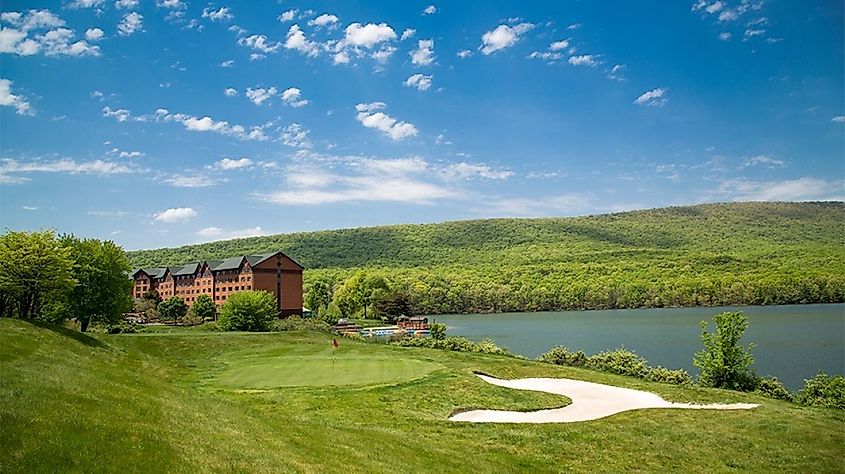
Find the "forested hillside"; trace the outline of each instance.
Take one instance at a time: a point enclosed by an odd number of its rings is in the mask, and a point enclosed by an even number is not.
[[[676,207],[585,217],[530,219],[493,219],[418,225],[402,225],[289,234],[224,241],[174,248],[128,252],[134,266],[170,265],[205,259],[281,250],[306,266],[306,290],[318,279],[335,288],[360,269],[385,278],[392,289],[408,296],[416,313],[487,312],[518,310],[584,309],[735,304],[774,304],[845,301],[845,204],[835,203],[735,203]]]

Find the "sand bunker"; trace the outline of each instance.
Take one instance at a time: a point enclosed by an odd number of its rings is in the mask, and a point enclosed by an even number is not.
[[[452,421],[502,423],[566,423],[593,420],[613,415],[624,411],[653,408],[696,409],[730,410],[751,409],[760,405],[743,403],[698,405],[694,404],[668,402],[656,394],[643,391],[563,378],[535,378],[504,380],[482,375],[478,375],[482,380],[495,385],[514,389],[546,392],[566,396],[572,400],[571,404],[562,408],[524,412],[493,410],[475,410],[458,413],[449,418]]]

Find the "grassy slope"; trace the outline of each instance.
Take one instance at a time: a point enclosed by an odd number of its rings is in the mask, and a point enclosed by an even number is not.
[[[804,408],[751,395],[707,389],[676,387],[594,372],[490,356],[371,345],[344,340],[340,349],[350,356],[415,360],[439,367],[422,378],[375,386],[291,387],[245,392],[219,383],[220,374],[257,363],[282,360],[300,364],[309,357],[326,358],[330,337],[324,334],[176,334],[89,336],[33,326],[23,322],[0,318],[0,472],[203,471],[460,471],[658,470],[840,471],[845,443],[845,415],[840,411]],[[561,406],[569,400],[548,394],[514,391],[485,384],[471,374],[474,369],[504,377],[562,376],[651,390],[675,401],[716,402],[748,401],[764,404],[757,410],[741,412],[658,410],[630,412],[594,422],[544,426],[455,424],[445,420],[454,409],[478,407],[522,409]]]

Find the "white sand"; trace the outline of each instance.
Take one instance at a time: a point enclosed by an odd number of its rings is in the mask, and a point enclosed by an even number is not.
[[[572,400],[571,404],[563,408],[523,412],[495,410],[475,410],[459,413],[449,418],[452,421],[506,423],[564,423],[594,420],[630,410],[658,408],[732,410],[741,409],[751,409],[760,405],[740,403],[700,405],[668,402],[659,396],[649,392],[569,379],[535,378],[505,380],[479,375],[481,379],[491,384],[514,389],[546,392],[566,396]]]

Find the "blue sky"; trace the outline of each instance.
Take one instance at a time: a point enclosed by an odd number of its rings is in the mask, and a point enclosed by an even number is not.
[[[185,0],[78,0],[58,2],[3,2],[0,35],[0,207],[4,229],[47,229],[113,240],[129,249],[178,245],[242,236],[349,227],[492,217],[578,215],[671,205],[750,200],[842,200],[845,195],[845,75],[842,1],[794,2],[753,0],[497,2],[193,2]]]

